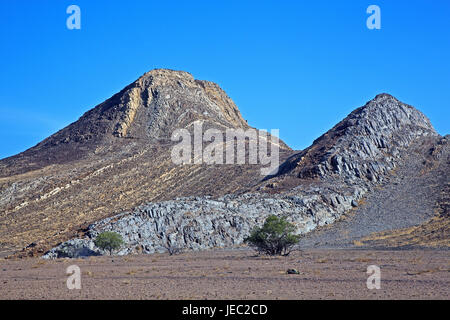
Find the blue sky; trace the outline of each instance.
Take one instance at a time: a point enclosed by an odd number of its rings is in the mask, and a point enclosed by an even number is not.
[[[440,134],[450,133],[450,0],[342,1],[233,1],[151,1],[106,1],[58,0],[24,1],[0,1],[0,35],[2,40],[0,54],[0,159],[26,149],[79,118],[83,113],[111,96],[152,68],[166,68],[188,71],[196,78],[217,82],[236,103],[251,126],[267,129],[278,128],[282,139],[295,149],[302,149],[357,107],[362,105],[379,93],[386,92],[418,108],[428,116]],[[81,30],[68,30],[66,26],[66,7],[76,3],[81,9]],[[381,8],[381,30],[368,30],[366,8],[373,3]]]

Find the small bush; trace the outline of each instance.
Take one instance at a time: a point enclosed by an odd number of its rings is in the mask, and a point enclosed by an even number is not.
[[[271,255],[282,255],[287,256],[291,252],[293,248],[300,240],[300,236],[294,234],[296,229],[294,225],[290,223],[283,217],[278,217],[274,215],[270,215],[266,220],[264,224],[261,228],[256,227],[251,232],[250,236],[243,240],[260,253]]]
[[[124,243],[124,242],[121,235],[115,232],[107,231],[98,235],[96,239],[94,240],[94,244],[100,249],[109,251],[109,252],[111,256],[113,251],[119,249]]]

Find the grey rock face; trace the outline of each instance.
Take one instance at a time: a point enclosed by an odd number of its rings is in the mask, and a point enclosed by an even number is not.
[[[450,196],[449,182],[450,158],[450,145],[447,138],[430,138],[418,141],[412,148],[404,160],[389,177],[385,177],[382,185],[374,191],[367,194],[364,199],[364,204],[355,208],[351,217],[344,219],[333,224],[332,228],[325,228],[317,232],[310,233],[302,242],[302,247],[316,247],[335,248],[352,247],[355,241],[381,231],[396,230],[418,226],[414,235],[405,234],[404,236],[419,246],[434,245],[432,241],[420,234],[421,225],[426,226],[437,213],[442,216],[446,211],[446,201]],[[424,230],[424,235],[434,234],[435,240],[437,234],[445,231],[428,227]],[[389,242],[391,246],[395,245],[402,246],[401,241],[396,242]],[[382,240],[377,244],[381,246]]]
[[[81,258],[91,256],[101,255],[103,253],[97,248],[96,248],[92,241],[84,239],[72,239],[52,249],[43,256],[44,259],[65,258]]]
[[[438,135],[425,115],[416,109],[399,101],[395,98],[387,94],[380,94],[364,106],[355,110],[333,128],[315,141],[312,146],[292,158],[281,166],[280,175],[286,174],[295,175],[300,178],[318,178],[337,177],[342,180],[352,183],[369,185],[373,182],[381,182],[386,175],[395,167],[402,157],[402,152],[406,150],[412,142],[422,137]]]
[[[132,213],[126,212],[113,217],[101,220],[89,226],[88,231],[88,238],[75,242],[78,247],[80,242],[87,248],[93,248],[93,241],[98,234],[105,231],[113,231],[121,234],[126,244],[117,254],[166,252],[171,248],[195,250],[202,250],[214,247],[231,247],[241,245],[246,237],[255,226],[261,226],[268,215],[283,215],[296,225],[299,234],[309,232],[319,225],[331,223],[342,214],[351,208],[352,201],[359,199],[362,194],[361,190],[354,189],[348,194],[339,194],[332,190],[322,190],[322,195],[317,194],[317,188],[311,188],[296,196],[257,194],[229,195],[216,199],[205,197],[182,198],[158,203],[151,203],[137,207]],[[50,258],[64,257],[71,251],[67,248],[74,246],[73,239],[51,250],[45,257]]]

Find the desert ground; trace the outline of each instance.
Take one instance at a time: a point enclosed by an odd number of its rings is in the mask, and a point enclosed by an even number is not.
[[[226,299],[431,299],[448,299],[450,295],[450,256],[448,250],[433,249],[413,250],[321,249],[310,249],[303,251],[295,251],[287,257],[258,256],[249,248],[188,252],[170,256],[166,254],[91,257],[84,259],[68,259],[46,260],[35,258],[12,260],[3,258],[0,263],[0,299]],[[81,289],[68,290],[66,268],[71,265],[78,265],[81,270]],[[369,290],[366,284],[368,276],[366,268],[370,265],[378,265],[381,270],[381,288]],[[287,269],[296,268],[301,274],[287,274]]]

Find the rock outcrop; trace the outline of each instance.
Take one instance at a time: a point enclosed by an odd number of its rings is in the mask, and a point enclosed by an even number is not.
[[[262,193],[248,193],[241,195],[228,195],[219,198],[201,197],[182,198],[138,206],[135,210],[104,219],[90,225],[83,240],[86,251],[93,249],[93,241],[98,234],[105,231],[112,231],[120,233],[126,244],[118,254],[166,252],[171,248],[194,250],[202,250],[215,247],[233,247],[241,245],[246,237],[255,226],[260,226],[269,215],[282,215],[297,226],[297,232],[301,234],[307,233],[320,225],[331,223],[341,215],[352,208],[352,202],[361,197],[355,189],[353,194],[344,194],[328,189],[311,188],[294,196],[278,195],[274,196]],[[44,257],[49,258],[64,257],[72,246],[80,247],[80,242],[71,240],[49,251]],[[335,205],[328,205],[327,200]]]
[[[423,137],[432,136],[438,136],[428,118],[422,113],[416,109],[399,101],[389,94],[380,94],[370,101],[366,105],[355,110],[330,130],[319,138],[308,148],[293,156],[281,165],[278,177],[296,177],[300,179],[334,177],[338,177],[347,181],[354,181],[358,183],[362,180],[369,182],[380,182],[386,174],[393,169],[402,158],[402,152],[408,149],[411,143]]]

